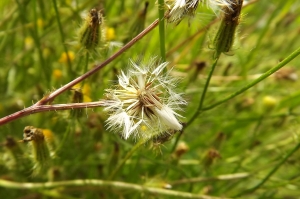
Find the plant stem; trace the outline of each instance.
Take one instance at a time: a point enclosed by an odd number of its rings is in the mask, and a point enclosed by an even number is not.
[[[283,159],[267,174],[263,180],[252,188],[248,189],[234,197],[240,197],[242,195],[248,194],[253,192],[260,188],[266,182],[287,160],[290,157],[300,148],[300,141]]]
[[[33,105],[27,108],[4,117],[0,119],[0,126],[9,122],[30,114],[35,112],[31,112],[30,110],[38,110],[41,106],[53,101],[56,97],[72,87],[82,81],[89,77],[114,60],[141,39],[146,35],[158,25],[159,21],[157,18],[155,21],[139,34],[125,45],[118,51],[106,60],[89,71],[73,80],[50,94],[46,96]],[[83,107],[81,108],[85,108],[87,107]]]
[[[95,66],[95,67],[86,73],[80,76],[63,86],[52,93],[47,97],[39,101],[35,104],[33,105],[38,105],[45,104],[52,101],[59,95],[70,88],[87,78],[95,73],[114,60],[128,49],[133,46],[136,42],[143,38],[146,35],[158,25],[159,21],[157,18],[152,24],[151,24],[144,30],[130,41],[125,45],[118,51],[106,60],[100,64]]]
[[[206,107],[202,108],[202,111],[206,111],[212,109],[221,104],[239,95],[247,90],[257,84],[271,75],[280,69],[295,58],[300,54],[300,47],[297,49],[286,58],[283,60],[277,65],[261,75],[261,76],[244,87],[232,94],[216,103]]]
[[[193,183],[207,182],[214,181],[220,181],[235,180],[240,179],[247,178],[251,175],[248,173],[234,173],[236,174],[231,174],[221,175],[214,177],[197,177],[195,178],[183,179],[171,182],[170,183],[172,186],[177,185],[179,185]]]
[[[106,181],[94,179],[85,179],[87,180],[82,179],[65,181],[54,182],[36,183],[26,183],[14,182],[6,180],[0,179],[0,186],[2,187],[14,189],[33,190],[41,189],[58,188],[67,187],[92,186],[101,188],[106,187],[111,187],[117,189],[133,190],[138,192],[158,195],[159,196],[170,196],[178,198],[203,199],[221,199],[220,197],[215,197],[206,195],[196,194],[185,192],[169,190],[160,188],[150,187],[129,183],[114,181]],[[222,199],[228,199],[229,198],[222,197]]]
[[[61,39],[62,44],[67,57],[68,68],[68,72],[71,74],[73,74],[71,61],[69,55],[68,50],[65,44],[65,40],[63,30],[60,19],[60,16],[58,11],[57,4],[56,0],[52,0],[55,12],[58,25]]]
[[[107,105],[108,102],[102,101],[98,101],[96,102],[76,103],[63,104],[45,105],[38,105],[29,107],[22,110],[14,113],[10,115],[4,117],[0,119],[0,126],[12,121],[28,115],[29,115],[42,112],[54,111],[63,110],[77,109],[88,108],[102,107],[106,105]]]
[[[89,57],[90,55],[87,51],[86,56],[86,57],[84,69],[84,72],[85,74],[88,70]],[[83,80],[80,88],[82,89],[83,85],[84,87],[84,82]]]
[[[139,141],[126,155],[117,166],[113,171],[109,177],[108,179],[111,180],[114,178],[117,173],[126,162],[133,154],[139,147],[145,143],[145,139],[144,141],[143,139]]]
[[[212,76],[216,66],[218,62],[218,60],[220,56],[220,54],[217,54],[213,64],[211,68],[211,70],[208,76],[205,84],[204,87],[200,100],[199,105],[196,111],[189,121],[187,123],[185,127],[185,128],[189,126],[197,117],[202,111],[202,109],[206,93]]]
[[[165,32],[164,15],[164,0],[158,0],[158,5],[159,21],[159,30],[160,40],[160,44],[161,58],[164,63],[166,61],[166,57],[165,42]]]

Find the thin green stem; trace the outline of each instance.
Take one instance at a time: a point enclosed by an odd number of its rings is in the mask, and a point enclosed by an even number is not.
[[[36,1],[33,1],[33,13],[34,21],[33,25],[34,25],[33,29],[30,28],[29,31],[31,35],[34,40],[35,45],[38,52],[38,54],[40,65],[37,69],[37,73],[41,73],[41,68],[45,76],[44,81],[49,87],[50,85],[50,70],[45,64],[45,63],[40,42],[40,39],[38,35],[37,20],[37,10]],[[22,3],[18,0],[16,0],[18,7],[20,11],[20,19],[23,24],[24,28],[27,23],[26,8],[27,4],[29,1],[22,2]]]
[[[13,189],[29,190],[48,189],[52,188],[73,187],[99,187],[99,189],[103,189],[103,187],[110,187],[119,190],[132,190],[143,193],[153,194],[159,196],[166,196],[179,198],[202,199],[221,199],[220,197],[217,197],[199,194],[194,194],[186,192],[177,191],[164,189],[160,188],[150,187],[129,183],[114,181],[108,181],[93,179],[85,179],[87,180],[82,179],[65,181],[54,182],[38,183],[24,183],[16,182],[0,179],[0,186],[3,187]],[[228,199],[229,198],[222,197],[222,199]]]
[[[297,57],[300,53],[300,47],[297,49],[286,58],[277,65],[269,70],[263,74],[258,78],[247,85],[234,93],[223,99],[216,103],[206,107],[202,108],[202,111],[206,111],[212,109],[221,104],[226,102],[231,99],[239,95],[247,90],[257,84],[271,75],[280,69],[288,63]]]
[[[175,151],[181,137],[183,133],[183,130],[179,132],[178,136],[177,136],[174,144],[170,152],[171,153],[173,153]]]
[[[129,152],[128,151],[126,155],[117,166],[112,172],[108,179],[111,180],[113,179],[121,168],[126,162],[133,154],[139,147],[145,143],[145,140],[141,139],[143,140],[140,140]]]
[[[157,19],[139,34],[126,44],[118,51],[112,55],[107,59],[98,65],[94,66],[91,70],[80,76],[76,78],[50,94],[47,98],[42,99],[32,106],[46,104],[51,101],[53,101],[55,97],[56,97],[70,88],[75,85],[94,74],[101,69],[114,60],[122,54],[137,42],[150,32],[158,25],[159,21],[159,19]]]
[[[209,84],[214,71],[219,59],[220,55],[219,53],[217,56],[216,54],[216,57],[212,66],[210,72],[208,76],[205,84],[204,87],[199,103],[198,107],[196,111],[189,121],[188,122],[186,126],[185,127],[185,128],[189,126],[198,116],[202,111],[203,107],[204,100],[206,95]]]
[[[86,73],[88,69],[89,57],[90,54],[87,52],[86,55],[86,57],[84,69],[84,73]],[[84,84],[84,81],[86,80],[83,80],[80,88],[82,89]]]
[[[252,188],[248,189],[234,197],[240,197],[242,195],[248,194],[253,192],[260,188],[261,186],[265,184],[274,173],[287,161],[289,157],[291,157],[300,147],[300,141],[283,159],[266,175],[264,179]]]
[[[158,7],[159,17],[159,30],[160,40],[160,44],[161,58],[164,63],[166,61],[166,57],[165,42],[165,32],[164,15],[164,0],[158,0],[158,5],[159,3]]]
[[[68,72],[71,74],[73,74],[72,70],[72,66],[70,58],[68,52],[68,50],[65,44],[65,41],[63,29],[61,23],[60,16],[59,14],[56,0],[51,0],[53,1],[54,11],[55,9],[56,19],[58,24],[61,40],[61,41],[63,45],[63,47],[67,57],[68,68]]]

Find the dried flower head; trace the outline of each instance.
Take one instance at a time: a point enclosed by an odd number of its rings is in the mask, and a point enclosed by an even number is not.
[[[216,51],[214,57],[218,57],[221,53],[228,53],[231,49],[233,45],[234,41],[234,38],[236,34],[237,26],[239,25],[240,21],[240,16],[243,3],[243,0],[229,0],[227,1],[231,4],[228,6],[223,6],[222,11],[223,9],[222,17],[222,21],[213,42],[214,42],[214,47]]]
[[[36,128],[32,126],[27,126],[24,128],[23,141],[24,142],[30,142],[31,144],[32,156],[34,164],[35,173],[37,173],[47,165],[54,154],[51,152],[53,141],[53,136],[52,131],[51,131],[47,129],[42,129]]]
[[[186,17],[190,18],[190,19],[194,17],[195,13],[196,10],[199,4],[200,0],[166,0],[165,2],[167,11],[166,16],[167,22],[170,23],[174,23],[177,25]],[[211,8],[216,14],[220,9],[221,8],[226,7],[230,10],[232,5],[232,0],[205,0],[207,1],[202,1],[202,3],[206,3],[207,7]]]
[[[107,120],[108,128],[116,132],[121,132],[122,136],[126,139],[132,135],[148,139],[161,134],[166,133],[170,130],[182,130],[182,125],[177,118],[181,116],[174,111],[180,110],[180,105],[186,104],[186,101],[178,94],[173,91],[176,85],[176,80],[170,76],[169,72],[165,74],[163,71],[166,67],[168,62],[157,64],[156,60],[152,59],[148,64],[138,64],[132,61],[131,62],[132,68],[126,73],[122,72],[118,77],[118,84],[115,88],[106,90],[107,102],[107,107],[104,109],[109,112],[110,116]]]
[[[230,10],[233,8],[231,8],[234,4],[235,3],[231,0],[206,0],[205,2],[208,8],[209,7],[211,9],[216,13],[222,9],[225,8]]]
[[[166,4],[168,11],[166,15],[167,21],[167,22],[172,23],[176,23],[174,24],[178,25],[184,17],[193,17],[198,6],[199,2],[199,0],[167,0],[166,3]]]
[[[87,49],[96,49],[94,48],[98,45],[101,38],[100,26],[102,25],[103,21],[103,17],[100,11],[96,9],[91,9],[85,19],[85,21],[79,31],[79,41],[82,46]]]

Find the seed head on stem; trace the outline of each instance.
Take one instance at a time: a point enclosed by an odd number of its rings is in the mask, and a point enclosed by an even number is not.
[[[149,63],[143,64],[144,63],[138,64],[132,61],[131,62],[132,68],[126,73],[122,71],[118,78],[118,83],[114,88],[106,90],[107,106],[104,110],[109,112],[110,116],[107,120],[107,124],[108,128],[116,132],[121,132],[121,135],[126,139],[132,135],[148,139],[161,134],[170,130],[182,130],[182,125],[177,118],[181,116],[174,111],[180,110],[180,106],[186,104],[186,101],[178,94],[173,90],[176,85],[176,80],[170,76],[169,71],[166,75],[163,72],[168,63],[157,64],[156,60],[152,59]]]

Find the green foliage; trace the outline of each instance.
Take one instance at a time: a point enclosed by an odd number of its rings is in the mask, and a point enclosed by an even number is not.
[[[173,69],[170,74],[180,79],[178,86],[188,104],[180,114],[185,117],[180,120],[188,126],[181,132],[169,132],[168,136],[159,137],[147,142],[139,141],[135,138],[124,140],[117,134],[106,130],[105,121],[109,116],[100,108],[73,110],[44,112],[27,116],[0,126],[0,198],[23,198],[27,197],[48,198],[171,198],[176,197],[189,198],[187,192],[204,199],[206,195],[229,198],[238,196],[242,198],[298,198],[300,193],[299,164],[300,166],[299,137],[300,93],[297,67],[300,42],[299,36],[300,6],[298,2],[293,0],[261,1],[260,0],[243,7],[237,34],[228,54],[221,54],[216,63],[213,57],[215,53],[211,47],[221,21],[216,19],[214,13],[205,7],[199,5],[194,19],[189,22],[186,18],[179,25],[166,24],[162,33],[157,27],[115,60],[77,86],[82,102],[97,101],[104,98],[105,89],[111,88],[121,70],[127,69],[129,58],[149,60],[147,59],[164,54],[164,49],[161,45],[165,45],[166,60]],[[0,92],[0,117],[4,117],[31,105],[107,59],[120,48],[116,43],[135,36],[127,32],[133,26],[146,27],[158,18],[158,8],[152,0],[147,7],[144,0],[128,1],[101,1],[97,0],[83,1],[1,0],[0,5]],[[54,156],[46,171],[32,176],[35,163],[32,158],[32,153],[26,144],[18,141],[23,139],[23,129],[28,125],[53,132]],[[100,33],[106,40],[94,50],[90,51],[78,45],[80,25],[86,23],[81,14],[87,15],[92,8],[100,9],[103,16]],[[74,88],[68,90],[57,97],[51,104],[65,104],[74,102]],[[214,64],[216,64],[208,86],[205,87],[208,74]],[[146,23],[138,25],[139,13],[144,13],[141,23]],[[165,42],[161,36],[165,34]],[[92,179],[100,181],[87,181]]]

